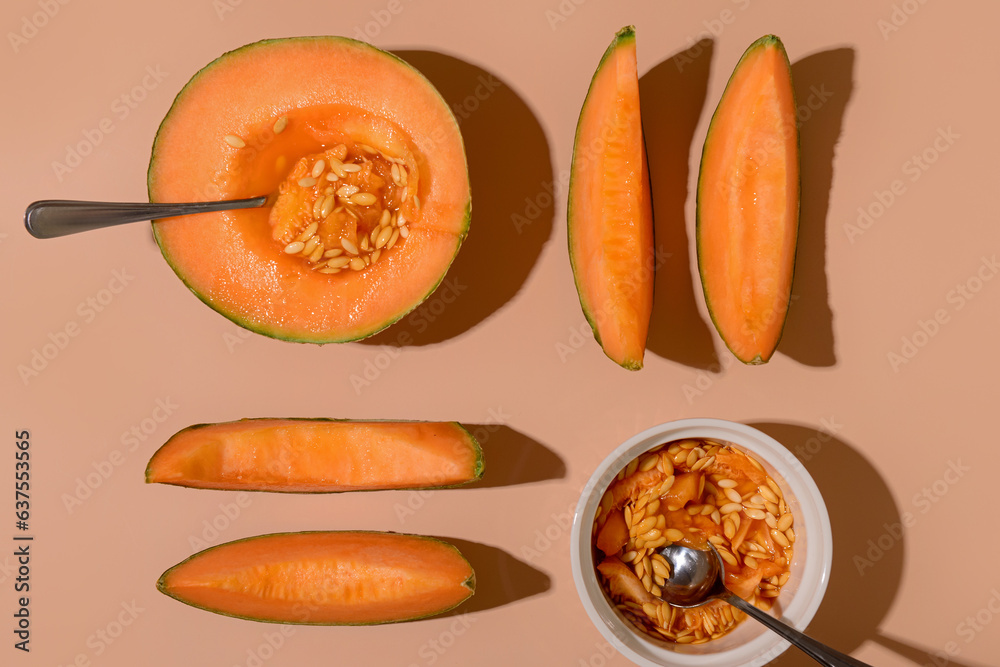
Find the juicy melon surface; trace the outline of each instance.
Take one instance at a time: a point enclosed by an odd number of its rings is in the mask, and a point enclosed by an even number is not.
[[[472,595],[475,587],[472,567],[455,547],[440,540],[414,535],[356,531],[271,534],[235,541],[202,551],[163,573],[157,585],[161,592],[190,605],[224,615],[267,622],[323,625],[354,625],[396,622],[425,617],[451,609]]]
[[[479,479],[484,471],[482,451],[476,439],[457,422],[373,422],[320,419],[247,419],[234,422],[191,426],[175,434],[153,455],[146,469],[146,481],[197,488],[310,493],[323,493],[362,490],[428,488],[458,485]]]
[[[790,300],[798,226],[799,202],[799,166],[797,122],[789,62],[779,39],[767,35],[751,45],[735,69],[712,120],[704,148],[698,188],[697,241],[699,268],[708,309],[723,341],[738,359],[751,365],[769,361],[779,341]]]
[[[594,76],[580,115],[575,142],[570,184],[568,223],[570,258],[582,308],[607,356],[625,368],[638,369],[642,366],[652,307],[653,277],[653,230],[651,197],[640,113],[634,29],[626,28],[619,32],[605,54]]]

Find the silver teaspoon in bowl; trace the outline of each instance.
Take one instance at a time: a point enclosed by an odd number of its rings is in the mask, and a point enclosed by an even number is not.
[[[261,207],[267,200],[266,196],[245,199],[188,203],[122,203],[63,200],[46,200],[34,202],[27,207],[25,215],[25,227],[32,236],[43,239],[56,237],[134,222],[208,212]]]
[[[709,543],[710,552],[699,550],[677,544],[668,545],[657,551],[670,564],[670,576],[661,587],[661,599],[676,607],[687,609],[703,605],[714,599],[720,599],[737,608],[778,634],[821,664],[830,667],[871,667],[870,665],[834,650],[811,638],[759,609],[728,590],[724,584],[724,563],[713,545]]]

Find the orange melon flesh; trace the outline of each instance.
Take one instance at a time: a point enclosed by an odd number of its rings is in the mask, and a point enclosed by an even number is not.
[[[627,542],[629,537],[629,528],[625,520],[623,512],[618,509],[613,509],[609,513],[607,518],[599,533],[594,545],[606,555],[613,555],[618,553]]]
[[[231,542],[202,551],[166,571],[156,584],[160,591],[184,603],[212,612],[252,620],[282,623],[326,625],[351,625],[388,623],[423,618],[453,608],[474,594],[475,582],[473,568],[454,546],[432,538],[402,534],[346,531],[272,534]]]
[[[235,422],[187,427],[175,435],[153,455],[146,469],[146,481],[198,488],[287,492],[337,492],[359,490],[425,488],[452,486],[480,479],[483,471],[482,452],[474,437],[458,423],[337,421],[333,420],[252,419]]]
[[[738,63],[712,120],[704,147],[698,189],[697,242],[699,267],[708,309],[723,340],[736,357],[747,364],[766,363],[778,344],[790,301],[799,214],[799,157],[795,106],[789,63],[781,41],[768,35],[753,44]]]
[[[653,283],[653,229],[650,187],[641,125],[634,29],[628,27],[619,32],[605,54],[593,79],[581,112],[576,135],[571,173],[568,217],[569,253],[582,308],[607,356],[623,367],[635,370],[642,366],[652,307]]]
[[[596,568],[607,581],[611,592],[616,596],[632,601],[638,604],[658,604],[658,599],[645,589],[640,580],[630,568],[614,556],[610,556],[602,561]]]
[[[620,480],[616,480],[609,489],[612,499],[611,506],[616,509],[622,508],[629,502],[635,502],[641,495],[658,486],[669,476],[659,469],[655,468],[647,471],[636,471]]]
[[[470,189],[463,142],[453,115],[435,89],[421,74],[392,55],[348,38],[320,37],[263,41],[226,54],[197,74],[179,94],[155,138],[148,179],[151,202],[197,201],[270,196],[265,208],[203,214],[154,221],[154,233],[166,260],[187,286],[209,306],[244,327],[269,336],[301,342],[343,342],[369,336],[396,321],[422,302],[440,283],[469,230]],[[345,140],[351,148],[365,144],[404,160],[412,169],[412,194],[404,205],[410,233],[363,271],[345,270],[333,275],[321,275],[302,258],[282,251],[292,237],[277,232],[270,214],[279,190],[302,157],[316,156]],[[228,135],[239,137],[246,145],[238,149],[225,142]],[[273,127],[284,116],[286,128],[276,135]]]

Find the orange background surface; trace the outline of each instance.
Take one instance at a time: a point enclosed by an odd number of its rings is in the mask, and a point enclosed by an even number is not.
[[[995,68],[1000,52],[994,32],[1000,13],[995,3],[896,1],[824,3],[736,1],[629,3],[571,0],[498,4],[394,0],[342,3],[205,0],[158,4],[112,1],[11,0],[0,10],[4,148],[0,266],[4,315],[0,479],[0,663],[7,665],[487,665],[625,665],[587,620],[569,575],[569,521],[580,491],[593,469],[615,445],[653,424],[696,415],[755,424],[800,455],[827,499],[836,548],[831,586],[810,630],[819,638],[874,665],[951,664],[971,667],[993,663],[1000,652],[1000,581],[992,562],[1000,544],[991,503],[996,483],[996,328],[1000,301]],[[173,97],[193,73],[223,52],[262,38],[321,33],[363,37],[420,67],[455,107],[467,145],[474,194],[471,234],[445,283],[413,317],[366,342],[320,348],[251,336],[201,304],[163,262],[144,223],[43,242],[27,236],[21,222],[25,205],[36,199],[144,200],[149,147]],[[706,127],[730,72],[746,46],[766,32],[783,37],[802,108],[802,217],[793,304],[779,352],[765,367],[743,367],[731,357],[711,327],[698,281],[693,250],[695,180]],[[204,546],[267,532],[355,528],[416,532],[454,539],[478,569],[479,593],[453,616],[392,627],[284,628],[204,614],[156,592],[158,574]],[[190,424],[253,416],[304,416],[460,420],[481,436],[487,456],[487,481],[470,489],[325,496],[233,494],[144,485],[147,458],[174,432]],[[565,201],[574,127],[594,68],[616,30],[636,24],[643,113],[654,193],[658,258],[655,310],[644,370],[631,374],[604,358],[581,314],[566,251]],[[31,433],[31,653],[14,650],[14,432]],[[775,664],[812,664],[791,649]],[[21,376],[38,352],[40,372]]]

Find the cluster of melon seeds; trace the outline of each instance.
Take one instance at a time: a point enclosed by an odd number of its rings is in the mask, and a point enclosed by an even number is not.
[[[301,256],[311,269],[324,274],[335,274],[343,270],[364,271],[409,236],[409,223],[419,212],[415,171],[405,160],[361,143],[350,145],[340,143],[320,153],[301,158],[281,184],[270,214],[273,238],[280,244],[285,254]]]
[[[659,599],[661,588],[670,574],[669,563],[655,551],[670,543],[706,550],[710,541],[724,560],[726,587],[766,612],[789,578],[795,538],[792,515],[779,485],[770,477],[758,461],[734,447],[713,441],[691,439],[662,444],[627,464],[603,496],[593,527],[598,573],[617,609],[638,629],[655,638],[681,644],[706,642],[726,634],[742,620],[745,614],[718,599],[696,609],[678,609]]]

